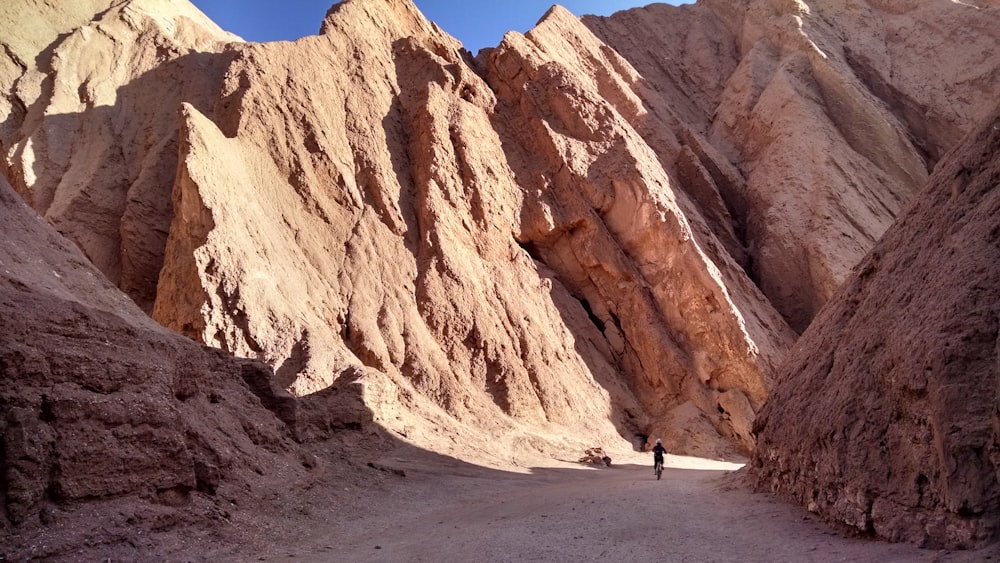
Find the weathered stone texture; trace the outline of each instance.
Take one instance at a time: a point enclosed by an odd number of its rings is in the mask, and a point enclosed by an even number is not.
[[[695,5],[676,7],[658,4],[622,12],[608,18],[587,17],[583,20],[599,37],[629,61],[655,91],[669,94],[670,109],[727,155],[742,173],[740,183],[719,185],[749,252],[751,276],[794,329],[801,331],[924,182],[939,157],[992,109],[1000,78],[998,12],[995,2],[971,3],[900,1],[833,2],[704,0]]]
[[[0,178],[0,373],[0,509],[0,528],[6,540],[15,532],[29,536],[52,519],[86,503],[100,503],[136,514],[135,527],[153,526],[146,518],[177,519],[179,514],[157,515],[156,506],[195,506],[220,492],[230,498],[293,446],[294,410],[270,384],[271,371],[261,364],[200,346],[152,322],[131,300],[111,285],[80,251],[25,205],[4,179]],[[37,556],[58,556],[72,534],[65,534],[36,547]]]
[[[758,439],[752,462],[752,475],[759,486],[791,497],[829,520],[894,541],[907,541],[931,546],[970,547],[996,536],[1000,513],[1000,355],[1000,115],[996,114],[939,163],[927,188],[854,271],[851,276],[794,347],[779,374],[780,381],[754,424]]]

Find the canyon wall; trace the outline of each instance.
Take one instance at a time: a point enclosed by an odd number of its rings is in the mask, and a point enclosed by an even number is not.
[[[620,13],[608,18],[587,17],[582,20],[602,39],[630,62],[650,88],[668,99],[671,111],[705,137],[740,170],[736,180],[716,183],[748,251],[747,271],[794,329],[800,332],[923,184],[937,160],[994,107],[1000,72],[997,63],[997,3],[989,2],[905,1],[833,2],[704,0],[692,6],[672,7],[661,3]]]
[[[171,214],[170,197],[177,164],[177,110],[183,101],[203,108],[212,107],[225,66],[224,44],[239,38],[222,31],[189,3],[171,0],[145,0],[138,2],[75,2],[57,9],[44,1],[19,1],[0,5],[0,19],[6,31],[0,41],[4,46],[2,84],[4,117],[0,132],[8,180],[27,202],[76,244],[105,275],[149,313],[155,296]]]
[[[751,466],[754,479],[763,488],[788,496],[830,521],[894,541],[906,541],[931,546],[970,547],[995,537],[1000,519],[1000,259],[1000,114],[995,114],[943,160],[930,178],[929,186],[864,259],[794,347],[779,374],[780,381],[754,424],[758,439]]]
[[[155,323],[100,273],[77,248],[43,220],[0,177],[0,375],[4,382],[0,389],[0,543],[8,557],[74,557],[78,549],[104,542],[131,542],[140,554],[147,539],[136,530],[165,529],[185,521],[219,521],[226,516],[226,508],[254,493],[268,477],[289,481],[307,470],[295,462],[296,403],[291,396],[273,386],[271,370],[257,361],[235,358],[219,350],[200,346]]]

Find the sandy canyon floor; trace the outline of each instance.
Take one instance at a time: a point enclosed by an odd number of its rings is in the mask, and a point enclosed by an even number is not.
[[[749,492],[736,471],[741,465],[670,455],[662,480],[656,481],[651,469],[651,454],[620,458],[609,468],[582,467],[579,463],[554,461],[524,472],[491,470],[439,457],[431,459],[412,452],[393,451],[367,468],[384,476],[377,480],[345,480],[331,499],[329,490],[304,499],[296,509],[310,523],[270,530],[242,522],[245,543],[233,554],[234,545],[219,545],[211,559],[277,561],[663,561],[721,562],[738,561],[800,562],[807,561],[971,561],[1000,560],[1000,551],[957,552],[923,549],[841,536],[802,509],[766,495]]]

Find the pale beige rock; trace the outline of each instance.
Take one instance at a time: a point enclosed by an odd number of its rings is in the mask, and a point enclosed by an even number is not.
[[[719,431],[747,447],[752,444],[749,433],[735,431],[728,418],[719,414],[718,393],[734,390],[744,396],[757,409],[766,396],[770,374],[791,341],[791,332],[731,257],[685,192],[680,191],[648,142],[657,137],[670,140],[659,145],[664,158],[682,147],[665,119],[643,125],[643,135],[630,122],[664,101],[641,86],[631,66],[604,46],[568,12],[556,6],[526,37],[511,33],[489,56],[488,80],[502,102],[499,114],[523,150],[514,162],[522,185],[534,196],[525,202],[527,216],[518,239],[544,262],[549,263],[575,296],[587,305],[599,329],[625,338],[613,354],[648,412],[661,421],[677,405],[692,399]],[[739,426],[747,429],[753,411],[741,410],[731,415]],[[711,194],[703,199],[713,204],[720,196]],[[707,171],[701,181],[712,189]]]
[[[435,29],[407,3],[343,3],[326,18],[323,35],[294,43],[242,46],[230,69],[216,117],[222,130],[191,107],[185,107],[181,165],[173,198],[176,210],[153,317],[201,341],[273,364],[282,382],[300,396],[320,392],[360,367],[384,399],[369,402],[378,423],[441,451],[452,451],[451,435],[480,436],[501,451],[516,451],[527,438],[546,451],[563,450],[563,439],[620,443],[619,431],[628,433],[626,408],[640,425],[643,413],[605,359],[573,338],[590,329],[582,310],[515,242],[512,233],[518,219],[520,194],[484,107],[492,103],[492,95],[462,60],[458,44]]]
[[[645,111],[625,62],[605,49],[569,12],[557,9],[531,34],[551,48],[501,46],[490,59],[491,68],[524,58],[564,57],[566,80],[587,79],[571,97],[532,76],[554,103],[571,135],[547,138],[520,134],[543,126],[537,113],[507,113],[463,57],[458,44],[432,27],[408,2],[347,2],[330,11],[321,36],[289,43],[242,47],[230,68],[215,116],[221,132],[190,108],[174,202],[177,209],[154,313],[156,319],[205,342],[269,362],[298,395],[328,387],[344,371],[364,364],[437,404],[460,423],[474,420],[495,440],[521,440],[511,429],[523,425],[538,432],[611,438],[612,428],[625,435],[647,431],[646,417],[663,420],[671,408],[695,397],[703,415],[720,435],[747,449],[752,443],[745,429],[766,395],[770,373],[792,334],[721,246],[690,201],[674,193],[656,155],[624,120],[611,117],[589,123],[575,120],[576,111],[603,113],[602,92],[630,116]],[[548,196],[540,168],[563,169],[561,193]],[[717,396],[730,390],[744,397],[751,409],[721,410]],[[596,79],[580,62],[583,55],[609,61]],[[519,94],[494,82],[504,104],[514,104]],[[666,138],[674,133],[653,123],[646,135]],[[589,175],[593,184],[580,192],[569,184]],[[555,38],[575,36],[574,48],[565,50]],[[573,149],[553,152],[553,143]],[[623,143],[606,144],[617,134]]]
[[[151,310],[171,215],[169,193],[177,165],[176,113],[182,100],[207,110],[212,104],[226,56],[215,55],[229,42],[240,38],[224,32],[185,0],[134,0],[127,2],[72,2],[72,9],[54,9],[45,2],[15,0],[0,6],[0,16],[14,32],[3,40],[21,72],[0,75],[5,102],[13,108],[4,122],[0,139],[11,184],[37,210],[80,247],[95,265],[144,309]]]

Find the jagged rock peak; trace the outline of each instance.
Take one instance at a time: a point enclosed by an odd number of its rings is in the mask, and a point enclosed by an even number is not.
[[[438,42],[445,42],[451,49],[461,49],[460,42],[448,35],[435,24],[427,19],[411,0],[345,0],[332,6],[328,11],[321,25],[320,34],[327,35],[336,31],[360,41],[371,35],[383,37],[392,41],[413,37],[421,41],[425,41],[431,38]]]
[[[801,331],[926,179],[935,162],[992,109],[992,99],[980,93],[996,91],[1000,82],[996,53],[1000,37],[1000,17],[994,5],[975,6],[953,2],[809,2],[776,0],[764,2],[703,1],[682,9],[658,4],[626,11],[607,17],[582,19],[600,39],[620,53],[667,102],[680,119],[708,137],[738,169],[741,179],[720,190],[749,255],[749,273],[792,326]],[[956,88],[969,94],[954,96]]]

